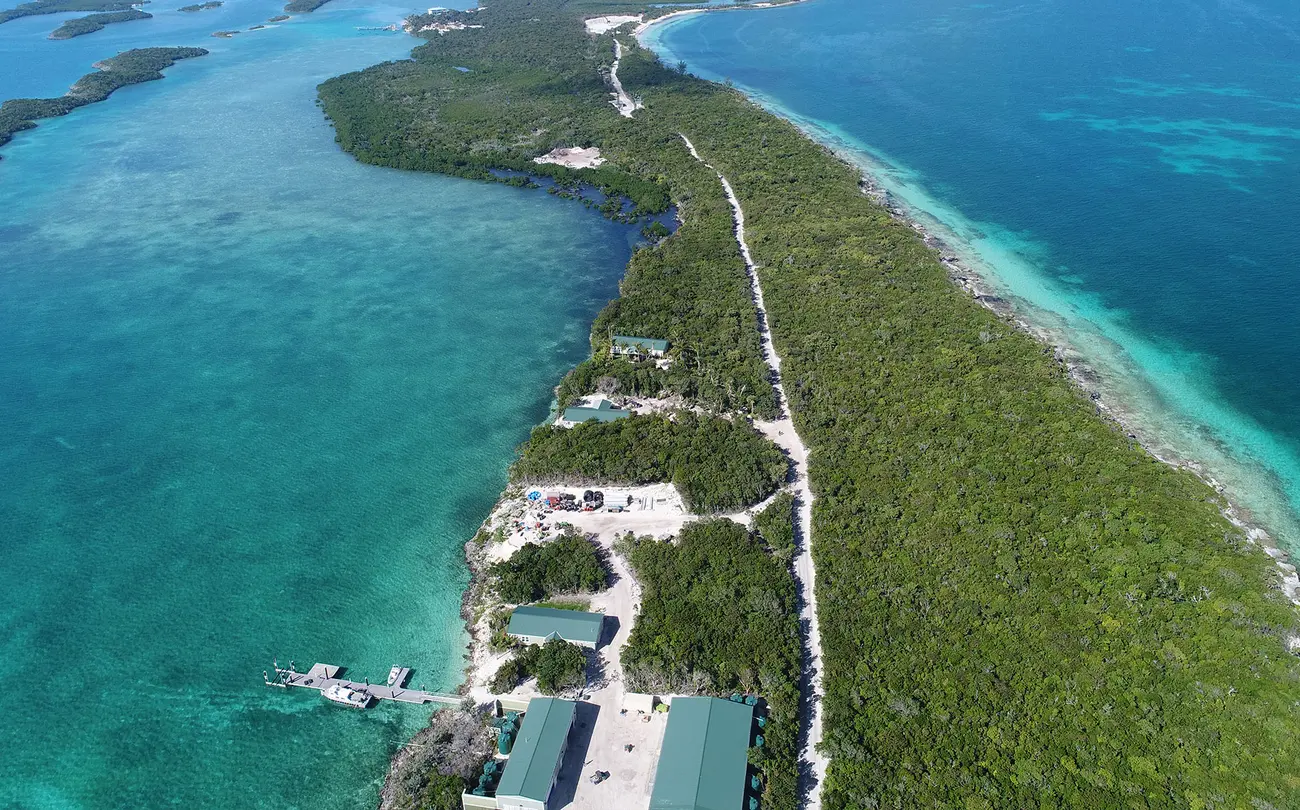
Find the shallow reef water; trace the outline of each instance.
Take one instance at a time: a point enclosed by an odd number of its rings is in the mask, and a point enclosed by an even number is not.
[[[0,806],[27,808],[372,808],[390,755],[428,718],[429,708],[383,705],[362,713],[327,704],[312,692],[264,687],[272,660],[345,665],[356,678],[384,679],[394,663],[414,667],[413,683],[450,691],[461,682],[465,638],[458,608],[467,577],[462,548],[499,494],[514,448],[548,412],[554,383],[587,352],[590,321],[616,290],[637,231],[539,191],[363,166],[339,151],[315,101],[315,85],[333,75],[406,55],[416,42],[401,34],[356,30],[398,21],[409,9],[338,0],[307,16],[223,41],[208,32],[257,24],[278,12],[280,3],[230,2],[218,11],[181,15],[165,3],[150,4],[156,20],[122,24],[65,43],[45,40],[58,16],[0,25],[0,63],[28,65],[20,72],[0,69],[0,97],[58,93],[99,58],[136,45],[200,45],[213,53],[168,69],[166,79],[123,89],[107,100],[18,135],[0,156],[0,627],[0,680],[22,691],[0,711]]]

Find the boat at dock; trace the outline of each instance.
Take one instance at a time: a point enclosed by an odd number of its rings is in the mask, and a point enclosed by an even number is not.
[[[430,703],[458,706],[465,698],[461,695],[425,691],[422,684],[419,689],[408,689],[405,685],[411,677],[412,669],[402,666],[394,667],[390,670],[387,686],[377,682],[373,684],[366,678],[363,683],[342,677],[343,668],[336,665],[316,663],[306,672],[299,672],[291,660],[288,667],[280,667],[278,661],[273,663],[274,678],[269,672],[263,671],[265,685],[281,688],[297,687],[318,690],[333,702],[363,708],[375,701],[386,700],[419,705]]]
[[[355,708],[367,708],[373,699],[371,694],[363,690],[349,688],[341,683],[336,683],[321,691],[324,697],[332,702]]]

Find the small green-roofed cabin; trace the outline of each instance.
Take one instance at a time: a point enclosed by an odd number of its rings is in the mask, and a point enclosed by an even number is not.
[[[603,625],[604,614],[540,607],[522,606],[515,609],[507,626],[507,634],[530,644],[543,644],[554,637],[582,647],[595,648],[599,642]]]
[[[611,422],[631,416],[631,411],[614,409],[611,403],[607,400],[602,400],[594,407],[575,407],[567,408],[563,414],[563,420],[572,423],[581,423],[590,421],[605,422]]]
[[[743,810],[745,796],[749,746],[753,717],[753,708],[742,703],[707,697],[677,697],[672,700],[651,797],[650,810]]]
[[[631,336],[614,335],[611,341],[611,353],[616,356],[649,357],[659,358],[664,356],[668,350],[669,344],[668,340]]]
[[[496,803],[499,810],[550,810],[549,802],[568,744],[569,734],[575,719],[577,706],[576,702],[553,698],[533,698],[529,703],[515,743],[496,791]]]

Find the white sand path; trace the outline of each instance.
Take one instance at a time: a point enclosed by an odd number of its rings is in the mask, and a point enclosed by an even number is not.
[[[650,789],[666,723],[665,715],[651,715],[651,722],[645,722],[634,712],[620,714],[626,693],[621,664],[622,649],[627,644],[641,602],[641,590],[625,560],[612,551],[613,533],[601,534],[599,542],[608,550],[615,581],[612,587],[591,598],[591,609],[617,619],[618,626],[611,642],[600,650],[603,666],[603,680],[592,685],[585,697],[585,702],[598,707],[582,772],[562,772],[562,776],[573,776],[576,783],[572,802],[565,810],[646,810],[650,802]],[[608,770],[611,778],[598,785],[592,785],[586,777],[594,770]],[[632,752],[625,751],[625,745],[632,745]]]
[[[640,102],[634,99],[627,93],[618,77],[618,70],[623,54],[623,47],[616,37],[615,42],[615,60],[611,68],[610,79],[615,91],[615,99],[612,103],[622,116],[631,118],[634,112],[643,106]]]
[[[816,749],[822,738],[822,705],[824,690],[820,661],[822,654],[816,604],[816,570],[811,551],[811,513],[813,497],[808,478],[808,453],[792,422],[781,375],[781,360],[774,347],[769,329],[762,288],[751,252],[745,238],[744,211],[730,183],[724,175],[702,158],[687,136],[680,134],[692,156],[717,174],[733,210],[736,236],[750,279],[764,356],[770,371],[780,413],[779,419],[769,422],[755,421],[756,426],[788,454],[795,471],[794,491],[796,496],[795,535],[797,547],[794,569],[802,600],[800,623],[805,636],[805,668],[806,672],[804,718],[806,725],[801,767],[801,779],[807,779],[804,806],[808,810],[820,810],[822,786],[829,760]]]

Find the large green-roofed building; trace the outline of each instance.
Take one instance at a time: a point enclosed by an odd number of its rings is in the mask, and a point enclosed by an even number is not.
[[[679,697],[672,700],[651,799],[650,810],[743,810],[747,775],[747,758],[753,719],[753,708],[744,704],[709,697]]]
[[[575,424],[591,421],[604,422],[611,422],[631,416],[631,412],[614,408],[608,400],[601,400],[593,407],[572,407],[565,409],[562,418],[564,422]]]
[[[512,751],[496,791],[497,807],[503,810],[550,810],[548,803],[567,747],[570,730],[574,722],[577,706],[575,702],[553,698],[534,698],[530,701]]]
[[[593,648],[598,645],[603,625],[604,614],[540,607],[522,606],[514,610],[507,627],[507,634],[530,644],[543,644],[554,637],[579,646]]]

